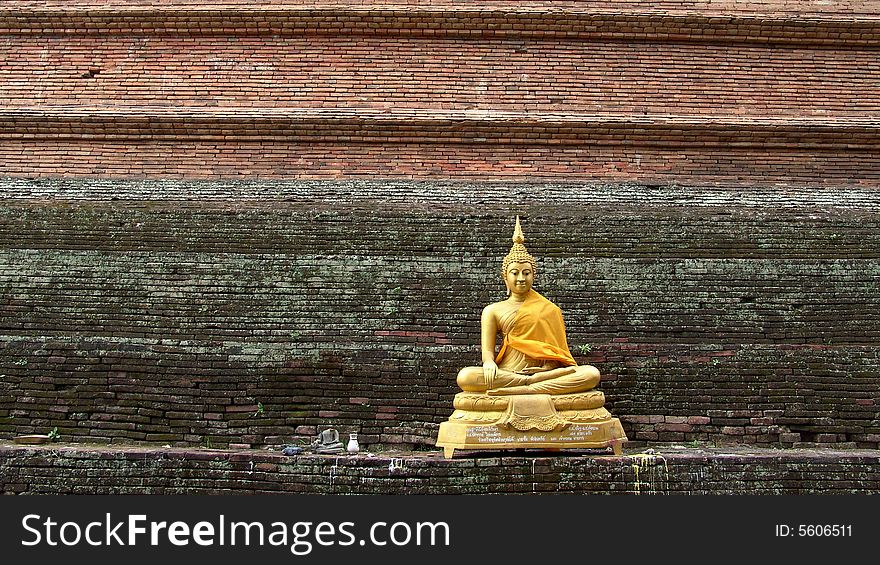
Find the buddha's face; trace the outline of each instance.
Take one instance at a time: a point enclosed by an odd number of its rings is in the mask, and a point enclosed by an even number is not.
[[[522,263],[518,262],[513,262],[508,265],[507,270],[504,275],[507,287],[511,294],[522,297],[531,290],[534,279],[534,270],[531,264],[527,262]]]

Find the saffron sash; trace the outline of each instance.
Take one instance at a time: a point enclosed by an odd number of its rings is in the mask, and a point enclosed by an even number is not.
[[[500,362],[509,346],[533,359],[544,361],[549,360],[557,361],[564,366],[572,366],[577,364],[570,352],[567,342],[565,328],[561,310],[557,306],[534,290],[530,290],[519,310],[510,332],[506,335],[495,361]]]

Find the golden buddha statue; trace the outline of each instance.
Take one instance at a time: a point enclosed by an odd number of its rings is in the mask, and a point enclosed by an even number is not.
[[[545,447],[611,447],[618,456],[626,437],[618,419],[611,416],[604,407],[604,395],[594,389],[600,380],[600,372],[591,365],[577,365],[568,348],[562,312],[559,308],[532,288],[537,270],[535,259],[528,253],[520,221],[517,216],[512,248],[503,261],[501,274],[507,288],[508,298],[485,307],[481,316],[481,342],[482,366],[465,367],[458,373],[457,383],[462,390],[454,399],[454,412],[449,421],[441,423],[437,445],[444,448],[446,457],[452,457],[454,449]],[[502,343],[496,353],[499,335]]]

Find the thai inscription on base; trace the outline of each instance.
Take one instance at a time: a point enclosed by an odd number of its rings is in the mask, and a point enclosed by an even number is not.
[[[551,433],[531,432],[525,432],[512,429],[504,429],[497,426],[478,426],[468,427],[466,431],[466,440],[470,443],[485,445],[516,442],[523,442],[527,444],[539,444],[547,442],[581,442],[593,440],[599,430],[598,426],[572,424],[561,431]]]

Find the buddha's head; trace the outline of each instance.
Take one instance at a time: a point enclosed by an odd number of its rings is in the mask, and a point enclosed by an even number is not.
[[[518,215],[513,237],[513,246],[503,260],[501,274],[509,294],[524,295],[530,291],[537,271],[535,259],[528,252],[524,244],[525,239]]]

